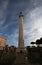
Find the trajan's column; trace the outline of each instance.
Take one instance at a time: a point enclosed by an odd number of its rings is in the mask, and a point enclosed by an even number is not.
[[[14,63],[18,64],[22,64],[20,63],[24,64],[25,63],[25,59],[24,52],[25,54],[24,42],[24,37],[23,24],[23,17],[24,17],[22,13],[23,12],[20,12],[19,17],[19,30],[18,43],[18,48],[16,50],[16,62]]]
[[[19,40],[18,47],[20,48],[24,48],[24,38],[23,27],[23,16],[22,12],[20,12],[19,17]]]
[[[20,12],[19,17],[19,33],[18,44],[18,51],[17,49],[18,52],[23,51],[24,51],[24,37],[23,26],[23,17],[24,17],[22,13],[23,12]]]

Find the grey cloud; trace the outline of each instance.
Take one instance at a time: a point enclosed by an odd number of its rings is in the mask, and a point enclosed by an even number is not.
[[[8,0],[4,0],[6,1],[2,1],[2,3],[0,7],[0,19],[2,19],[6,13],[5,12],[6,9],[8,4]]]
[[[30,40],[27,42],[36,41],[36,39],[40,38],[42,36],[42,33],[41,33],[42,32],[41,29],[42,29],[42,6],[39,7],[37,7],[29,12],[29,15],[28,15],[28,12],[27,12],[27,17],[24,18],[26,19],[26,22],[24,23],[24,28],[25,30],[24,30],[25,37],[27,35],[27,40]],[[29,18],[28,17],[29,16]],[[41,31],[41,32],[40,31]],[[25,41],[26,41],[26,40]]]

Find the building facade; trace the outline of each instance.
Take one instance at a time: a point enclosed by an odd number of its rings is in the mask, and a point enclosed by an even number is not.
[[[0,50],[4,49],[2,48],[6,46],[6,38],[5,38],[1,36],[0,37]]]

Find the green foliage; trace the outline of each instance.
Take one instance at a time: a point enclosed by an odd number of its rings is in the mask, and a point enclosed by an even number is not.
[[[13,53],[9,52],[5,54],[2,54],[1,61],[0,59],[0,64],[10,64],[11,65],[15,60],[15,54],[16,53],[12,52]]]
[[[40,53],[38,52],[38,48],[40,47],[35,48],[37,47],[31,48],[28,47],[27,49],[27,53],[28,61],[31,63],[35,63],[33,64],[38,63],[39,63],[39,59]]]

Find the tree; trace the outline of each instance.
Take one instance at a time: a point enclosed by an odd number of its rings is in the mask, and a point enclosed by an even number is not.
[[[40,40],[38,38],[36,41],[37,46],[41,45],[40,44]]]
[[[31,42],[31,44],[35,44],[35,42]]]
[[[31,42],[32,45],[36,44],[34,43],[36,42]]]
[[[42,38],[40,38],[40,44],[42,44]]]

